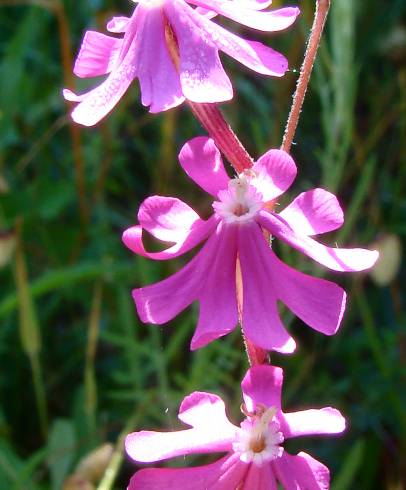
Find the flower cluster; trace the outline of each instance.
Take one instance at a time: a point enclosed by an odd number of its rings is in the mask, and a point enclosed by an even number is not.
[[[161,325],[169,321],[194,302],[199,304],[198,320],[191,342],[191,351],[200,348],[231,331],[240,323],[248,351],[276,351],[284,354],[293,353],[297,345],[282,322],[278,309],[279,301],[311,328],[326,335],[335,335],[341,323],[346,305],[346,292],[335,283],[300,272],[281,261],[273,246],[281,241],[322,265],[337,272],[360,271],[370,268],[377,259],[377,252],[358,248],[349,249],[326,246],[312,237],[338,229],[345,220],[336,196],[319,187],[302,193],[282,210],[276,200],[292,185],[297,173],[296,164],[287,151],[272,148],[251,164],[251,157],[237,165],[238,173],[230,177],[224,166],[220,150],[226,155],[239,141],[223,119],[221,128],[211,125],[211,137],[196,137],[185,144],[179,153],[179,162],[188,177],[213,198],[212,215],[204,220],[189,206],[176,197],[150,196],[140,206],[137,224],[124,231],[123,242],[134,253],[153,260],[168,260],[179,256],[200,245],[200,249],[182,269],[160,282],[134,289],[133,296],[139,316],[143,322]],[[93,31],[86,32],[74,69],[76,75],[84,78],[108,75],[101,84],[80,96],[65,88],[64,98],[78,103],[71,115],[77,123],[92,126],[112,110],[135,78],[139,80],[142,104],[155,113],[175,107],[187,99],[205,127],[213,104],[231,99],[234,91],[219,58],[220,50],[257,73],[279,77],[285,74],[288,65],[284,56],[258,41],[247,40],[226,30],[213,20],[218,15],[260,31],[273,32],[288,28],[300,13],[296,6],[267,11],[271,0],[140,0],[131,17],[115,17],[106,25],[112,36]],[[242,382],[244,419],[238,427],[227,418],[223,399],[211,393],[195,392],[185,398],[180,406],[179,419],[191,428],[172,432],[139,431],[129,435],[125,441],[128,456],[140,463],[151,463],[189,454],[226,453],[212,464],[183,469],[149,468],[139,470],[130,481],[129,490],[185,489],[190,490],[276,490],[279,485],[288,490],[327,490],[329,486],[329,469],[304,451],[292,456],[284,448],[285,441],[293,437],[317,434],[339,434],[345,430],[345,421],[339,411],[330,407],[286,413],[281,410],[282,369],[249,356],[252,364]],[[143,241],[145,232],[170,245],[158,252],[147,252]]]
[[[232,85],[222,66],[218,52],[220,50],[258,73],[280,77],[286,72],[288,65],[285,57],[262,43],[243,39],[227,31],[211,19],[219,14],[244,25],[263,31],[271,32],[283,30],[291,25],[299,13],[298,8],[285,8],[274,11],[262,12],[272,2],[257,0],[188,0],[198,8],[192,8],[185,0],[140,0],[131,17],[115,17],[106,25],[109,32],[124,34],[122,39],[87,30],[73,71],[79,78],[95,77],[108,74],[107,79],[97,87],[84,94],[78,95],[67,89],[63,90],[66,100],[80,102],[72,114],[74,121],[91,127],[112,110],[135,78],[139,79],[143,105],[150,106],[150,111],[156,113],[172,108],[182,103],[185,98],[195,102],[211,103],[229,100],[233,95]],[[172,60],[176,55],[176,65]]]

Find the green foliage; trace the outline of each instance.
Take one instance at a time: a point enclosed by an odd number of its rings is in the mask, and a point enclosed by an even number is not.
[[[181,173],[175,157],[186,139],[204,133],[184,107],[159,115],[149,115],[139,102],[138,86],[135,82],[114,112],[94,129],[73,127],[61,96],[62,86],[72,87],[70,63],[86,27],[104,29],[104,21],[114,13],[130,13],[129,2],[56,0],[25,2],[0,1],[0,247],[10,232],[17,238],[17,250],[0,270],[0,489],[58,490],[81,458],[105,441],[117,442],[116,451],[99,489],[124,488],[136,466],[123,458],[121,442],[125,432],[143,428],[172,429],[182,427],[176,416],[181,398],[194,390],[213,391],[227,399],[231,417],[238,423],[240,399],[239,381],[247,367],[241,336],[236,332],[191,355],[188,347],[197,318],[194,306],[163,328],[139,324],[130,293],[132,288],[158,280],[178,269],[185,260],[156,264],[132,255],[120,242],[121,231],[135,222],[139,203],[150,193],[180,196],[206,216],[210,213],[210,201]],[[291,195],[321,184],[338,194],[346,212],[346,225],[328,240],[332,243],[369,246],[381,235],[396,234],[405,243],[406,227],[406,52],[402,38],[406,6],[403,0],[358,2],[333,0],[331,13],[292,151],[300,171]],[[300,347],[293,357],[273,356],[272,361],[285,368],[286,388],[284,399],[286,409],[332,404],[344,412],[351,424],[343,438],[294,441],[290,449],[309,451],[333,469],[333,490],[401,488],[401,453],[406,444],[404,380],[406,331],[404,263],[396,278],[386,287],[376,287],[367,274],[337,275],[332,278],[345,286],[351,298],[340,334],[327,339],[303,327],[299,319],[285,316]],[[236,98],[223,108],[231,124],[254,157],[280,144],[315,2],[302,0],[302,16],[294,29],[270,40],[273,47],[287,53],[292,69],[281,81],[258,77],[224,58],[236,88]],[[301,270],[333,277],[291,251],[280,246],[282,256]]]

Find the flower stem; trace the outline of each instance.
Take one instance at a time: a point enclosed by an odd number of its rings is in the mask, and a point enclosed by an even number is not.
[[[303,103],[321,38],[330,5],[330,0],[316,0],[316,8],[312,27],[303,62],[293,98],[293,102],[291,108],[285,130],[281,147],[282,150],[289,152],[291,147],[298,123]]]
[[[234,168],[239,175],[243,170],[251,168],[253,164],[253,160],[236,135],[222,114],[217,104],[209,103],[197,103],[188,101],[192,111],[201,124],[213,139],[218,147]]]

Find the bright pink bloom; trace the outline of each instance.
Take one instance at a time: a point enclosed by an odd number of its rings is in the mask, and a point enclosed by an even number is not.
[[[163,433],[148,431],[135,432],[126,437],[126,450],[130,457],[139,462],[148,463],[183,455],[200,453],[227,452],[227,455],[214,463],[204,466],[182,469],[151,468],[138,471],[131,479],[128,490],[180,489],[185,490],[277,490],[277,481],[287,490],[313,490],[329,488],[329,470],[321,463],[303,452],[293,456],[284,451],[281,443],[292,437],[319,434],[339,434],[345,430],[345,420],[337,409],[329,407],[286,413],[281,411],[281,391],[283,379],[282,368],[262,365],[250,368],[242,382],[242,388],[247,418],[238,427],[232,424],[226,416],[224,403],[219,396],[202,392],[194,392],[183,400],[179,412],[179,419],[193,428],[190,429]]]
[[[246,337],[257,346],[285,353],[293,352],[296,344],[281,323],[276,302],[281,301],[304,322],[316,330],[328,335],[334,334],[339,326],[344,312],[346,294],[337,284],[298,272],[280,261],[265,240],[261,226],[272,234],[322,264],[336,271],[358,271],[372,267],[378,256],[378,252],[361,249],[330,248],[315,241],[309,236],[332,231],[343,224],[343,213],[334,195],[322,189],[314,189],[301,194],[281,212],[272,211],[264,205],[274,200],[289,188],[296,175],[296,165],[288,154],[280,150],[270,150],[259,159],[250,170],[231,180],[227,175],[218,150],[211,139],[198,137],[185,144],[179,155],[180,164],[191,179],[217,199],[213,204],[215,214],[205,222],[188,206],[177,198],[156,196],[148,198],[142,203],[138,215],[140,225],[127,229],[123,235],[123,242],[135,253],[157,260],[164,260],[179,256],[208,238],[201,250],[183,269],[163,281],[132,291],[141,321],[157,324],[166,323],[197,299],[200,304],[199,321],[191,343],[191,349],[199,348],[234,329],[237,323],[236,276],[237,258],[240,262],[243,286],[243,301],[242,324]],[[175,244],[160,252],[150,253],[145,250],[142,240],[143,229],[157,238]]]
[[[106,80],[94,89],[79,96],[66,89],[63,94],[67,100],[80,102],[71,115],[76,122],[89,126],[96,124],[115,106],[135,78],[139,79],[143,105],[150,106],[150,111],[154,113],[163,111],[178,105],[186,98],[195,102],[218,102],[231,99],[233,94],[232,85],[221,64],[218,51],[222,51],[256,72],[267,75],[282,76],[288,68],[285,56],[258,42],[245,40],[229,32],[211,20],[215,15],[220,14],[244,25],[263,31],[279,31],[291,26],[300,10],[292,7],[266,12],[259,11],[270,5],[270,0],[186,0],[145,0],[140,0],[131,18],[115,17],[106,25],[109,32],[125,34],[122,38],[107,36],[95,31],[87,31],[74,67],[74,72],[77,76],[87,78],[109,74]],[[165,24],[168,23],[176,37],[180,58],[178,71],[171,58],[165,32]],[[195,10],[188,3],[198,6]]]

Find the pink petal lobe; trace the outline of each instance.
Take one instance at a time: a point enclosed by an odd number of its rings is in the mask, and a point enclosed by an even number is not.
[[[150,112],[155,113],[167,110],[180,104],[184,100],[178,74],[170,56],[165,38],[165,29],[163,12],[161,8],[149,8],[140,4],[137,9],[143,17],[143,21],[139,23],[137,35],[139,46],[136,59],[137,69],[137,75],[139,79],[141,88],[141,101],[144,106],[150,106]]]
[[[176,273],[161,281],[145,287],[133,290],[133,297],[136,305],[137,311],[142,321],[157,324],[161,324],[166,323],[197,299],[200,293],[203,279],[209,267],[218,242],[216,235],[212,235],[197,255],[192,260]]]
[[[372,251],[357,248],[351,249],[331,248],[319,243],[305,235],[299,235],[279,216],[272,213],[261,211],[257,217],[257,221],[272,234],[321,264],[333,270],[340,271],[361,271],[372,267],[375,263],[379,254],[377,251]]]
[[[195,137],[183,146],[179,154],[179,161],[183,169],[190,178],[204,190],[216,197],[220,190],[227,189],[229,178],[225,170],[220,153],[212,139],[205,137]]]
[[[205,226],[207,222],[202,220],[196,212],[189,206],[179,199],[173,197],[153,196],[147,198],[141,205],[138,214],[138,219],[142,228],[158,239],[169,242],[177,242],[192,232],[198,226]],[[212,229],[216,221],[209,217]]]
[[[268,7],[272,4],[272,0],[235,0],[236,5],[240,4],[243,7],[253,10],[262,10]]]
[[[183,95],[189,100],[200,103],[211,103],[230,100],[234,94],[231,83],[223,68],[219,57],[217,48],[196,25],[195,18],[199,20],[203,18],[184,2],[175,0],[165,5],[165,12],[175,33],[179,45],[180,65],[180,80]]]
[[[164,468],[156,469],[144,469],[136,473],[132,478],[129,485],[128,490],[160,490],[164,489],[171,490],[225,490],[236,489],[244,479],[248,466],[240,461],[237,455],[228,455],[212,464],[191,468],[168,469]]]
[[[259,42],[246,40],[233,34],[205,17],[197,16],[193,16],[194,23],[205,33],[205,36],[209,36],[213,45],[249,68],[259,73],[272,76],[283,76],[288,67],[287,59],[281,54],[267,46]]]
[[[274,271],[266,267],[267,255],[273,253],[268,248],[258,224],[254,223],[240,228],[239,239],[239,258],[241,267],[243,288],[243,319],[242,323],[244,332],[248,339],[258,346],[268,350],[273,350],[283,353],[292,353],[295,349],[295,343],[281,322],[277,307],[277,297],[274,291],[272,277]]]
[[[282,457],[277,459],[272,462],[272,466],[279,482],[280,482],[285,490],[329,490],[329,471],[327,467],[307,454],[302,452],[294,456],[290,455],[285,451]]]
[[[339,327],[345,310],[346,294],[339,286],[334,283],[307,275],[291,268],[279,260],[271,249],[267,245],[259,227],[253,227],[250,233],[245,232],[240,235],[239,249],[241,266],[243,277],[243,327],[248,338],[261,347],[276,350],[283,353],[293,352],[295,346],[294,342],[284,328],[280,320],[276,305],[277,300],[281,301],[304,322],[316,330],[328,335],[334,334]],[[265,342],[269,343],[266,347]]]
[[[191,345],[192,350],[201,347],[211,341],[230,332],[235,326],[237,322],[237,311],[235,287],[236,239],[232,229],[222,229],[220,224],[215,233],[211,236],[197,255],[182,269],[173,275],[162,281],[133,291],[133,295],[139,315],[142,321],[157,324],[162,324],[168,322],[195,300],[200,301],[199,321]]]
[[[203,347],[213,340],[225,335],[234,329],[238,321],[236,293],[236,278],[237,236],[236,228],[232,226],[224,226],[220,224],[217,230],[218,236],[217,243],[209,261],[206,262],[205,267],[201,274],[201,291],[198,298],[200,303],[198,324],[191,342],[191,349],[194,350]]]
[[[189,231],[193,224],[201,219],[194,210],[182,201],[176,198],[160,196],[151,196],[143,201],[138,212],[138,220],[143,228],[157,238],[164,241],[171,241],[175,242],[186,233]]]
[[[258,30],[272,32],[283,30],[291,26],[301,11],[297,7],[289,7],[271,11],[263,12],[244,7],[241,3],[236,7],[233,2],[225,2],[221,0],[189,0],[190,3],[215,11],[219,14],[229,18],[241,24]]]
[[[217,452],[223,452],[231,450],[232,444],[229,436],[223,439],[223,433],[219,433],[214,429],[219,429],[216,424],[200,429],[191,429],[167,432],[142,431],[129,434],[126,438],[125,445],[127,454],[136,461],[147,463],[164,460],[170,458],[190,454]]]
[[[276,407],[279,411],[281,408],[281,392],[283,381],[283,372],[281,368],[268,365],[256,365],[258,366],[251,367],[246,374],[241,384],[244,400],[248,411],[254,411],[257,405],[261,404],[267,407]]]
[[[210,235],[217,225],[217,218],[213,215],[208,221],[198,220],[194,222],[190,229],[185,231],[182,235],[179,231],[176,243],[172,246],[160,252],[149,252],[145,249],[142,238],[143,234],[143,228],[140,226],[134,226],[124,231],[122,238],[125,245],[136,254],[156,260],[166,260],[177,257],[189,251]]]
[[[64,90],[64,96],[67,100],[80,102],[72,112],[72,117],[75,122],[87,126],[93,126],[109,113],[115,106],[124,94],[136,75],[134,65],[130,62],[131,56],[131,51],[116,69],[112,71],[106,80],[100,85],[94,89],[84,94],[77,95],[70,91]]]
[[[74,74],[83,78],[104,75],[110,72],[114,67],[119,55],[122,44],[122,40],[93,31],[86,31],[80,50],[75,62],[74,70]]]
[[[209,19],[211,19],[217,16],[217,13],[213,11],[209,10],[205,8],[200,7],[196,7],[196,12],[205,17]]]
[[[291,156],[282,150],[272,149],[267,152],[257,160],[252,169],[258,177],[251,180],[251,185],[255,186],[259,192],[263,195],[264,201],[269,201],[274,199],[279,196],[287,190],[295,179],[297,172],[296,165]]]
[[[116,33],[123,33],[126,31],[130,18],[123,16],[116,16],[118,17],[113,17],[107,24],[107,29],[109,32]]]
[[[221,431],[229,434],[232,438],[235,434],[235,430],[239,429],[230,423],[226,415],[224,401],[218,396],[213,394],[202,392],[195,392],[185,397],[179,409],[179,419],[185,423],[195,428],[211,426],[215,424],[221,427]]]
[[[279,214],[289,225],[292,229],[297,230],[298,233],[306,235],[315,235],[332,231],[338,228],[343,224],[344,220],[343,212],[335,195],[323,189],[316,188],[310,191],[304,192],[294,199],[294,201],[281,212]]]
[[[269,464],[264,464],[263,466],[259,467],[252,463],[249,467],[248,473],[244,480],[244,485],[241,490],[277,490],[277,485],[276,481]]]
[[[292,437],[321,434],[338,434],[343,432],[346,427],[346,421],[339,411],[330,407],[326,407],[321,409],[312,409],[290,413],[283,414],[283,420],[281,427],[285,439]]]
[[[266,257],[268,261],[269,271],[273,271],[273,278],[284,278],[275,284],[275,289],[278,299],[282,301],[287,307],[305,323],[314,329],[326,335],[333,335],[338,329],[341,323],[345,309],[346,301],[346,293],[341,287],[332,282],[307,275],[288,266],[278,259],[273,252],[269,250]]]

